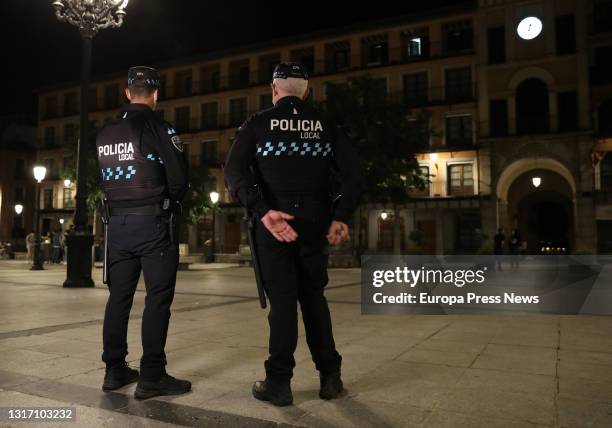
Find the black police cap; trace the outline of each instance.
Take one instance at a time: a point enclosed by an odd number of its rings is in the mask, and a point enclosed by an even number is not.
[[[128,86],[143,86],[155,88],[160,88],[160,79],[158,71],[154,68],[142,66],[137,66],[129,69],[128,74]]]
[[[301,64],[297,63],[279,63],[275,68],[273,74],[274,79],[278,78],[279,79],[296,78],[308,80],[308,74],[305,68]]]

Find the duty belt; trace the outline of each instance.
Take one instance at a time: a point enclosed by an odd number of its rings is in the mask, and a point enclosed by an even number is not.
[[[160,216],[169,215],[170,207],[170,199],[152,198],[152,199],[135,201],[108,201],[108,212],[109,216],[134,215],[149,215]]]

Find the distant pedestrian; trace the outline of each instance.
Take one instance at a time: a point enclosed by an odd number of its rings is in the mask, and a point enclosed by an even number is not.
[[[27,253],[26,260],[29,261],[33,261],[33,253],[35,242],[35,234],[31,231],[26,237],[26,243]]]
[[[495,258],[495,268],[500,271],[502,270],[501,262],[505,240],[506,239],[504,234],[503,228],[498,228],[497,234],[494,237],[494,251],[493,251]]]
[[[55,231],[51,233],[52,256],[52,264],[59,264],[61,261],[61,244],[62,238],[60,229]]]
[[[510,262],[511,268],[515,270],[519,268],[519,259],[521,248],[521,243],[519,233],[517,229],[512,229],[511,234],[508,245],[510,257]]]

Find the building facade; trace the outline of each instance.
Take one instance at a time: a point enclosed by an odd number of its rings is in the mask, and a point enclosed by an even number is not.
[[[588,9],[578,0],[500,1],[481,0],[410,16],[327,31],[156,65],[163,77],[158,114],[175,125],[186,144],[186,154],[192,168],[205,167],[212,178],[211,190],[220,192],[221,212],[215,221],[216,251],[229,254],[237,252],[244,237],[241,209],[231,204],[224,186],[221,167],[237,127],[253,112],[271,106],[270,80],[273,67],[280,61],[300,61],[310,69],[314,101],[324,102],[332,86],[364,73],[378,80],[388,95],[404,101],[409,107],[427,112],[428,148],[417,155],[422,171],[432,178],[427,188],[412,192],[406,204],[390,214],[389,207],[364,204],[355,216],[360,246],[366,252],[389,252],[393,247],[393,215],[400,215],[402,251],[411,250],[413,231],[419,230],[419,250],[428,253],[462,253],[479,251],[497,228],[518,229],[533,252],[544,242],[576,251],[594,251],[610,234],[607,192],[610,157],[606,157],[605,122],[610,113],[609,88],[592,84],[594,72],[605,75],[597,61],[608,61],[606,39],[597,28],[592,9],[609,3],[597,1]],[[39,160],[52,161],[51,169],[68,167],[73,161],[68,143],[78,132],[78,84],[43,89],[39,95]],[[93,80],[90,90],[91,129],[99,128],[116,114],[124,98],[125,72]],[[211,235],[211,220],[189,228],[188,242],[191,252],[200,252]],[[529,40],[518,37],[517,26],[525,17],[537,17],[543,25],[541,33]],[[45,184],[58,209],[64,209],[67,200],[60,177],[53,175]],[[556,223],[546,220],[554,213],[564,213]],[[536,188],[531,183],[536,175],[542,184]]]

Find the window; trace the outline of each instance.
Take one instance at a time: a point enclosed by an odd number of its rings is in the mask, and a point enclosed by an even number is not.
[[[71,207],[75,204],[74,203],[72,196],[72,190],[69,188],[63,188],[62,198],[63,208]]]
[[[247,116],[247,98],[231,99],[230,102],[229,107],[230,117],[230,127],[235,127],[239,126],[246,120]]]
[[[455,220],[455,250],[464,253],[470,253],[475,252],[481,247],[481,217],[479,212],[467,212],[456,215]]]
[[[421,72],[412,74],[404,75],[403,78],[404,102],[409,106],[419,106],[426,105],[428,101],[428,76],[427,72]]]
[[[608,100],[601,103],[597,109],[598,127],[598,134],[601,136],[608,136],[612,135],[612,100]]]
[[[52,146],[54,145],[56,141],[55,134],[55,127],[46,127],[44,133],[44,145],[48,147]]]
[[[18,157],[15,161],[15,173],[14,177],[17,179],[21,179],[26,178],[26,176],[25,159],[19,158]]]
[[[58,109],[57,96],[47,96],[45,99],[45,114],[46,118],[51,118],[56,117],[58,113]]]
[[[402,38],[402,60],[407,61],[424,57],[429,57],[429,32],[427,27],[416,30],[404,32],[401,36]]]
[[[104,101],[104,105],[106,109],[111,109],[116,108],[119,104],[119,91],[118,84],[106,85],[104,90],[105,96]]]
[[[229,73],[230,87],[235,88],[248,86],[250,83],[250,72],[249,61],[247,58],[242,60],[234,61],[229,64]]]
[[[273,106],[272,94],[268,93],[260,95],[259,100],[259,108],[261,109],[265,109],[269,108]]]
[[[67,115],[73,115],[77,113],[77,96],[76,92],[73,92],[65,94],[64,99],[64,114]]]
[[[218,65],[201,67],[201,76],[200,89],[202,93],[210,93],[218,91],[220,87],[220,68]]]
[[[429,184],[430,177],[429,166],[419,166],[420,177],[424,184],[423,190],[417,187],[409,193],[413,196],[417,196],[426,197],[430,196],[430,182]]]
[[[472,24],[470,20],[464,20],[460,21],[456,21],[443,24],[442,29],[445,54],[446,53],[454,54],[472,50],[473,46],[472,33]]]
[[[44,189],[43,196],[43,209],[48,210],[53,208],[53,190],[52,188],[50,189]]]
[[[595,31],[600,32],[612,30],[612,1],[608,0],[593,0],[593,14]]]
[[[555,29],[556,51],[557,55],[571,54],[576,52],[576,40],[575,19],[574,15],[567,15],[557,16],[555,20]]]
[[[418,148],[419,147],[423,148],[429,145],[430,135],[430,119],[431,117],[429,112],[424,111],[413,117],[409,118],[409,124],[410,138]]]
[[[456,164],[454,165],[450,165],[448,170],[449,182],[449,195],[454,196],[459,196],[474,195],[474,189],[473,164]]]
[[[445,91],[446,101],[450,103],[455,102],[460,102],[472,99],[473,98],[472,83],[472,75],[471,66],[458,68],[448,69],[445,70]]]
[[[50,178],[55,177],[58,173],[57,169],[56,168],[55,159],[53,158],[46,158],[42,160],[42,164],[47,168],[46,177],[46,178]]]
[[[517,132],[520,134],[527,134],[544,133],[549,132],[549,97],[547,85],[542,80],[535,78],[531,78],[525,80],[518,85],[516,97],[516,116]]]
[[[218,127],[218,102],[209,102],[201,105],[201,114],[202,112],[201,121],[201,129],[206,130],[214,129]]]
[[[201,146],[200,165],[203,167],[214,167],[218,166],[218,142],[215,140],[210,140],[208,141],[203,141]]]
[[[446,118],[446,146],[451,147],[464,147],[473,144],[473,130],[472,121],[473,123],[472,115],[462,115],[460,116],[451,116]]]
[[[339,50],[334,53],[334,69],[337,71],[344,70],[348,68],[349,66],[349,50],[347,49],[345,50]]]
[[[74,157],[72,156],[67,156],[63,158],[63,168],[73,168],[74,166]]]
[[[249,66],[241,66],[239,70],[239,82],[240,86],[248,86],[250,83],[250,71]]]
[[[64,127],[64,143],[72,144],[76,142],[76,128],[75,124],[65,124]]]
[[[190,130],[190,106],[185,106],[183,107],[177,107],[175,110],[175,125],[178,132],[185,132]]]
[[[495,64],[504,63],[506,59],[505,48],[505,27],[501,26],[502,27],[488,28],[488,58],[489,64]]]
[[[489,114],[490,118],[489,129],[489,134],[491,137],[504,136],[508,135],[508,115],[507,100],[503,99],[504,100],[490,100],[490,110]]]
[[[193,82],[192,75],[192,70],[185,70],[175,73],[175,96],[179,97],[188,96],[192,95],[192,86]]]
[[[558,93],[558,129],[560,132],[575,131],[578,129],[578,118],[577,95],[575,91],[571,91],[567,92],[562,92]]]
[[[605,156],[601,161],[599,165],[600,169],[600,186],[601,190],[612,191],[612,152],[606,152]]]
[[[373,66],[386,64],[388,61],[388,45],[386,36],[382,35],[383,36],[377,36],[367,37],[362,40],[362,44],[363,66]]]

